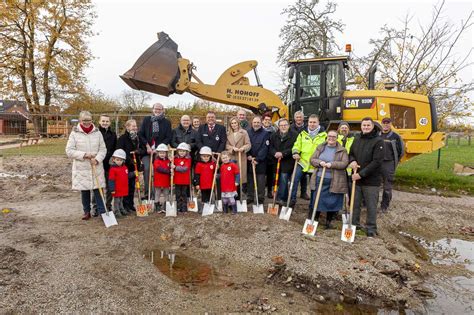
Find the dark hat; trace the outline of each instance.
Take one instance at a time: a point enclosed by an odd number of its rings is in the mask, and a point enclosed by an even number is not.
[[[391,118],[387,117],[386,117],[382,119],[382,123],[390,123],[391,122]]]

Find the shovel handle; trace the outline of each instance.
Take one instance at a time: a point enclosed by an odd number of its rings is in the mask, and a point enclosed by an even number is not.
[[[273,203],[272,207],[275,207],[276,201],[276,196],[278,188],[279,172],[280,170],[281,158],[278,158],[276,170],[274,185],[273,192]]]
[[[259,207],[258,192],[257,184],[256,173],[255,165],[252,160],[251,162],[252,166],[253,176],[254,186],[255,196],[257,205],[257,209]]]
[[[101,187],[100,186],[98,178],[96,172],[96,165],[91,163],[92,169],[92,173],[99,191],[99,193],[101,197],[104,207],[106,211],[107,216],[109,212],[107,208],[103,192]]]
[[[295,160],[294,166],[291,178],[289,192],[288,191],[287,203],[286,208],[290,208],[289,207],[291,196],[292,191],[294,183],[294,180],[296,173],[298,162],[299,161]]]
[[[322,172],[320,179],[320,183],[319,184],[317,193],[315,201],[313,207],[313,211],[311,221],[311,225],[312,223],[313,225],[316,212],[317,207],[319,202],[320,195],[322,188],[325,174],[326,168],[327,167],[323,167]],[[317,173],[316,174],[316,180],[317,178]],[[316,173],[317,171],[317,169],[315,169]]]
[[[216,165],[214,173],[213,180],[211,187],[211,194],[209,199],[209,203],[211,204],[214,191],[216,180],[218,169],[219,167],[220,153],[217,153],[218,157],[217,155]]]
[[[352,218],[354,203],[355,195],[355,191],[356,181],[354,180],[352,180],[351,195],[350,205],[349,214],[349,227],[353,226],[352,225]],[[357,174],[357,168],[355,168],[354,171],[353,175]]]

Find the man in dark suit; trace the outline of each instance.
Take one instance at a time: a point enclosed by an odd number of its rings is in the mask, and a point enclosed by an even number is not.
[[[208,112],[206,119],[206,124],[200,126],[198,130],[197,141],[197,147],[198,151],[204,146],[210,147],[213,152],[219,153],[225,150],[225,146],[227,141],[226,129],[223,125],[216,124],[216,116],[214,112]]]

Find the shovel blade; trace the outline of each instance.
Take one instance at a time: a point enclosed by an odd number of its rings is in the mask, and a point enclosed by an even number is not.
[[[222,200],[217,200],[216,202],[216,206],[214,210],[216,212],[223,212],[223,207]]]
[[[253,213],[256,214],[264,214],[264,209],[262,204],[257,205],[253,205]]]
[[[279,218],[283,220],[289,221],[292,212],[292,208],[288,207],[282,207]]]
[[[154,209],[153,204],[154,206],[154,202],[152,201],[147,200],[142,203],[146,206],[147,211],[147,215],[153,213]]]
[[[237,201],[237,212],[245,212],[249,211],[247,209],[247,201],[245,200],[241,200],[243,201]]]
[[[169,217],[167,216],[175,217],[177,216],[176,203],[174,202],[166,202],[166,212],[165,216]]]
[[[136,210],[136,213],[138,217],[143,217],[148,216],[148,209],[146,204],[141,204],[140,206],[139,204]]]
[[[105,213],[100,214],[106,227],[107,228],[114,225],[118,225],[117,221],[113,212],[111,211],[109,211]]]
[[[202,214],[202,216],[206,216],[211,215],[213,214],[215,209],[215,205],[213,204],[205,203],[203,207]]]
[[[276,205],[269,204],[267,210],[268,213],[275,216],[278,216],[279,206],[280,205],[274,204]]]
[[[354,225],[349,226],[348,224],[344,224],[342,228],[341,235],[341,240],[345,242],[352,243],[354,242],[356,230],[356,226]]]
[[[198,212],[198,205],[197,198],[193,198],[189,200],[188,201],[188,206],[187,208],[189,212]]]
[[[342,214],[342,221],[344,225],[350,224],[349,223],[349,214]]]
[[[318,222],[317,221],[313,221],[310,219],[306,219],[303,228],[302,233],[306,235],[309,235],[314,236],[316,232],[318,224]]]

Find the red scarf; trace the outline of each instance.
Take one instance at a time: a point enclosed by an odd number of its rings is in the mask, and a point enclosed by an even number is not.
[[[89,127],[85,127],[84,125],[80,124],[81,129],[87,134],[88,134],[93,130],[94,126],[92,123]]]

